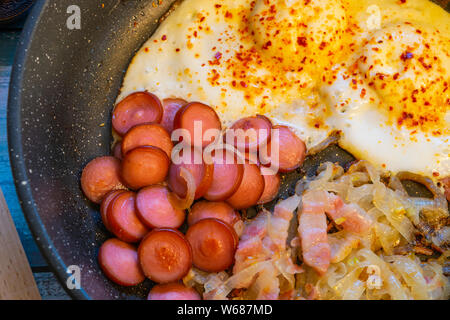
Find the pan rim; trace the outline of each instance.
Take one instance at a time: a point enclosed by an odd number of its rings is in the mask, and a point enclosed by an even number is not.
[[[8,96],[7,111],[7,129],[9,156],[15,186],[19,201],[28,225],[37,244],[41,252],[63,288],[72,298],[80,300],[90,300],[91,298],[83,288],[71,290],[66,286],[66,281],[68,276],[67,267],[57,251],[51,240],[36,208],[29,181],[24,158],[22,142],[22,126],[21,119],[24,73],[29,58],[28,53],[33,41],[35,31],[38,26],[45,8],[49,5],[49,0],[44,1],[37,1],[31,11],[28,17],[20,37],[16,50],[11,76]]]

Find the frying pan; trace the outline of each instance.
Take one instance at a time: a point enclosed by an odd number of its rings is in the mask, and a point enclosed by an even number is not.
[[[112,140],[110,114],[125,72],[132,57],[158,26],[158,19],[168,12],[174,1],[134,0],[123,1],[117,0],[104,1],[78,0],[77,4],[81,10],[81,29],[69,30],[66,25],[68,17],[67,8],[74,4],[73,0],[49,0],[37,2],[28,19],[20,41],[12,74],[8,110],[8,132],[12,167],[16,186],[23,210],[38,245],[64,287],[74,299],[139,299],[145,297],[153,284],[148,280],[136,287],[124,288],[116,285],[106,279],[99,269],[96,258],[98,249],[103,242],[111,236],[102,225],[97,206],[89,202],[80,191],[79,181],[82,169],[92,158],[109,153]],[[332,146],[318,155],[307,159],[304,168],[284,177],[280,198],[293,193],[295,181],[305,173],[312,174],[321,162],[328,160],[345,164],[353,160],[352,156],[336,146]],[[81,289],[67,290],[68,266],[78,266],[81,277]]]

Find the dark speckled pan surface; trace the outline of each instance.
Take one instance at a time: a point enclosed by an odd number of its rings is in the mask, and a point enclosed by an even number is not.
[[[83,195],[79,186],[81,171],[85,164],[95,157],[109,153],[112,140],[110,114],[126,69],[135,53],[157,27],[159,18],[169,10],[174,1],[165,0],[157,7],[152,4],[158,0],[106,0],[102,1],[84,0],[57,0],[47,1],[39,0],[33,10],[27,22],[17,53],[10,91],[8,114],[8,129],[10,148],[10,156],[17,188],[26,217],[41,249],[65,287],[68,275],[66,271],[68,266],[75,265],[81,268],[81,290],[67,290],[76,299],[136,299],[145,298],[151,285],[150,280],[135,288],[124,288],[114,285],[104,277],[98,266],[96,258],[98,249],[102,242],[110,236],[102,225],[97,206],[92,205]],[[304,169],[309,175],[324,159],[345,163],[352,160],[351,155],[333,145],[320,155],[307,160]],[[66,26],[67,8],[75,3],[81,8],[81,30],[69,30]],[[295,181],[303,173],[299,171],[284,178],[284,182],[280,196],[284,197],[293,192]]]

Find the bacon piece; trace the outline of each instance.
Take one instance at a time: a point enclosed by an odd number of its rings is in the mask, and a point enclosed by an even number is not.
[[[304,194],[302,199],[303,207],[301,214],[299,216],[299,225],[298,230],[301,241],[303,259],[306,264],[312,267],[322,276],[329,268],[331,251],[327,236],[327,228],[325,212],[324,208],[327,204],[326,199],[323,192],[312,191]]]

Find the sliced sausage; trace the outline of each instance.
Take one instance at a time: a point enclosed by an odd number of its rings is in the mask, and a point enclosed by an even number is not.
[[[121,141],[117,141],[112,149],[112,155],[120,160],[122,160],[122,146]]]
[[[443,179],[442,178],[441,183],[442,183],[444,187],[444,191],[447,201],[450,201],[450,177],[447,177]]]
[[[81,177],[81,188],[88,199],[95,203],[100,204],[103,198],[109,191],[117,189],[123,189],[124,187],[121,182],[120,175],[120,160],[111,156],[105,156],[96,158],[89,162],[83,170]]]
[[[192,266],[192,250],[184,235],[176,229],[153,229],[142,241],[138,249],[140,263],[145,275],[153,281],[160,283],[167,283],[180,280],[187,274]]]
[[[232,227],[237,221],[241,220],[240,215],[229,205],[225,202],[217,202],[203,201],[199,201],[193,205],[190,212],[188,216],[188,222],[189,226],[190,226],[203,219],[210,218],[215,218],[223,221],[227,223]]]
[[[123,156],[129,151],[137,147],[144,146],[152,146],[157,147],[161,149],[166,152],[167,155],[170,159],[173,146],[169,133],[159,124],[150,124],[148,123],[135,126],[128,131],[124,137],[122,143],[122,150]]]
[[[221,129],[221,122],[215,111],[210,107],[199,102],[191,102],[180,109],[177,113],[174,120],[174,129],[182,129],[186,130],[186,134],[180,140],[195,147],[205,147],[214,141],[220,133]],[[209,137],[204,136],[207,130],[212,130],[208,132],[216,132]],[[201,124],[201,129],[195,130],[195,124]],[[195,136],[199,134],[202,136]]]
[[[244,156],[246,163],[252,163],[257,165],[260,166],[260,162],[259,160],[258,153],[254,152],[250,152],[249,151],[245,152]]]
[[[214,201],[223,201],[232,196],[239,186],[242,180],[244,172],[244,164],[238,162],[234,154],[232,154],[229,150],[223,149],[214,150],[211,158],[214,168],[213,173],[212,182],[204,196],[207,200]]]
[[[187,287],[183,284],[179,282],[171,282],[173,283],[161,284],[155,285],[151,290],[148,296],[147,300],[201,300],[200,294],[193,288]]]
[[[258,201],[263,193],[265,185],[264,179],[258,166],[254,164],[250,164],[246,163],[244,166],[244,175],[241,183],[237,190],[231,197],[226,200],[233,208],[238,209],[244,209],[256,205]]]
[[[234,260],[234,256],[238,241],[236,240],[238,238],[233,228],[226,223],[220,220],[212,218],[207,218],[201,220],[190,226],[186,234],[186,238],[192,247],[193,259],[194,266],[206,272],[218,272],[223,271],[230,267]]]
[[[134,126],[139,124],[152,122],[153,123],[158,123],[161,121],[163,114],[163,107],[158,97],[151,93],[147,92],[136,92],[131,94],[118,103],[113,111],[112,120],[112,124],[115,131],[121,136],[125,135],[128,130]]]
[[[140,241],[149,231],[145,225],[138,218],[135,207],[135,192],[127,191],[116,196],[110,204],[107,212],[106,219],[107,220],[112,233],[121,240],[127,242],[132,243]]]
[[[169,158],[165,152],[159,148],[151,146],[146,146],[133,149],[126,154],[122,162],[121,173],[122,178],[125,184],[132,189],[139,189],[143,187],[163,182],[168,174],[170,162]]]
[[[176,115],[176,114],[183,106],[187,104],[186,100],[181,99],[177,99],[167,98],[169,99],[164,99],[162,103],[164,111],[162,120],[161,121],[161,125],[171,134],[174,128],[174,119]]]
[[[272,130],[278,130],[279,135],[279,139],[275,139],[276,135],[272,132],[272,137],[270,141],[267,145],[267,148],[261,157],[266,161],[262,161],[264,165],[271,165],[271,154],[273,148],[276,153],[278,150],[278,167],[280,172],[290,172],[295,170],[303,164],[306,154],[306,145],[288,126],[274,126]],[[277,167],[275,162],[272,166]]]
[[[98,261],[102,270],[111,281],[123,286],[134,286],[144,281],[145,280],[145,276],[141,268],[139,263],[137,249],[133,246],[117,239],[109,239],[101,245],[98,255]]]
[[[177,229],[182,225],[185,219],[185,211],[175,208],[170,199],[170,192],[167,187],[163,186],[155,185],[141,189],[137,194],[136,199],[136,207],[140,220],[150,228],[172,228]]]
[[[270,138],[271,133],[272,125],[271,121],[266,117],[261,115],[254,116],[243,118],[235,122],[230,128],[233,132],[235,137],[233,142],[235,147],[242,152],[246,150],[257,151],[259,147],[266,144]],[[231,141],[227,141],[228,143]]]
[[[102,201],[100,208],[100,210],[102,221],[104,225],[108,231],[112,231],[111,230],[109,223],[107,219],[107,214],[109,207],[111,203],[116,197],[118,195],[127,191],[123,190],[114,190],[112,191],[111,191],[106,195]]]
[[[195,148],[190,148],[186,149],[180,150],[180,156],[179,163],[172,163],[169,170],[168,181],[169,188],[180,197],[184,198],[186,196],[187,188],[186,180],[181,175],[180,171],[182,167],[186,168],[193,176],[196,183],[195,199],[201,198],[207,191],[211,185],[213,177],[214,166],[211,164],[206,164],[203,159],[202,151]]]
[[[275,199],[278,194],[281,182],[280,174],[276,173],[278,174],[271,174],[263,175],[265,183],[265,185],[263,193],[258,201],[258,204],[264,204],[269,202]]]

